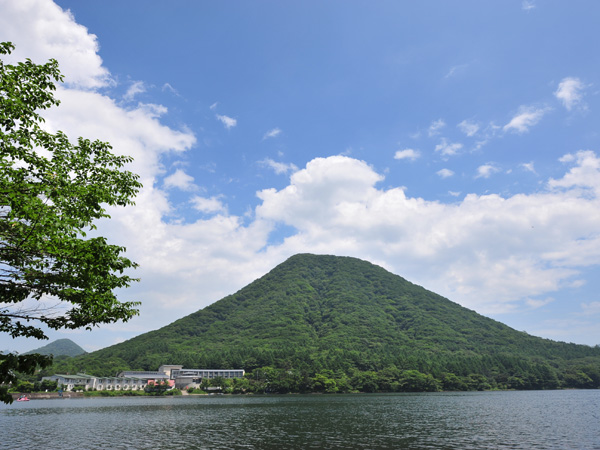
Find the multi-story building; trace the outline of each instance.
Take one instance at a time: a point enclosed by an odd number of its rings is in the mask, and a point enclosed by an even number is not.
[[[219,377],[227,379],[240,378],[244,378],[245,371],[241,369],[185,369],[181,368],[172,370],[171,377],[175,382],[175,387],[179,389],[198,388],[204,379],[213,379]]]
[[[142,389],[147,385],[148,381],[141,378],[133,377],[97,377],[81,373],[73,375],[67,374],[58,374],[46,377],[42,379],[56,381],[59,387],[61,386],[66,391],[73,391],[79,388],[83,390],[137,390]]]
[[[42,378],[55,381],[66,391],[71,391],[80,388],[84,390],[138,390],[143,389],[148,385],[167,382],[171,387],[182,389],[199,387],[203,380],[220,377],[225,379],[242,378],[245,373],[243,369],[185,369],[180,365],[164,365],[159,367],[158,371],[123,371],[116,377],[97,377],[82,373],[71,375],[58,374]]]

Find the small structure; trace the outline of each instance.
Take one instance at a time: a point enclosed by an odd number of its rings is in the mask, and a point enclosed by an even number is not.
[[[198,388],[204,379],[213,379],[219,377],[227,379],[244,377],[245,373],[243,369],[184,369],[182,365],[161,365],[157,371],[123,371],[116,377],[97,377],[82,373],[74,375],[64,374],[58,374],[41,378],[45,380],[52,380],[63,386],[64,391],[83,390],[141,390],[147,386],[165,382],[171,387],[175,387],[181,389]]]
[[[49,380],[57,382],[58,386],[63,386],[64,391],[71,391],[77,388],[81,388],[83,390],[90,390],[95,388],[96,377],[83,373],[79,373],[74,375],[66,374],[58,374],[42,378],[42,380]]]
[[[179,389],[198,388],[204,379],[212,379],[220,377],[226,379],[243,378],[245,374],[245,371],[241,369],[185,369],[180,369],[174,370],[171,372],[171,376],[175,381],[175,387]]]

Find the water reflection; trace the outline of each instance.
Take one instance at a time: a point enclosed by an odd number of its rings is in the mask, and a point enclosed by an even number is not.
[[[534,392],[506,392],[372,395],[245,396],[141,398],[74,399],[35,401],[0,407],[0,425],[3,435],[0,447],[9,449],[154,449],[159,448],[204,449],[227,448],[244,449],[332,449],[336,448],[383,449],[600,449],[600,391],[538,391]]]

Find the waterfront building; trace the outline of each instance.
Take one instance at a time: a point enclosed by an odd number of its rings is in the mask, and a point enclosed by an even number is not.
[[[95,387],[95,383],[96,377],[82,373],[73,375],[67,374],[58,374],[41,378],[44,380],[56,381],[59,388],[62,384],[62,389],[66,391],[71,391],[79,387],[85,390],[90,390]]]
[[[179,389],[198,388],[204,379],[213,379],[219,377],[226,379],[240,378],[244,378],[245,371],[241,369],[181,369],[173,369],[171,373],[171,378],[175,380],[175,387]]]
[[[50,380],[55,381],[66,391],[79,390],[139,390],[159,382],[166,382],[172,387],[183,389],[199,387],[204,379],[213,379],[219,377],[227,379],[240,378],[244,377],[245,373],[243,369],[185,369],[180,365],[164,365],[159,367],[158,371],[123,371],[115,377],[97,377],[82,373],[74,375],[64,374],[58,374],[42,378],[42,380]]]

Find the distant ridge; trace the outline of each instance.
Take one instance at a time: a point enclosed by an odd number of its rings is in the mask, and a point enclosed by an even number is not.
[[[181,364],[188,368],[241,368],[249,372],[258,369],[276,370],[283,379],[290,373],[298,373],[308,379],[319,374],[334,379],[391,374],[388,378],[396,381],[410,371],[430,378],[429,388],[513,388],[600,387],[600,348],[556,342],[532,336],[474,312],[368,262],[354,258],[323,255],[300,254],[290,258],[241,290],[167,326],[65,363],[65,370],[84,371],[98,375],[109,375],[125,369],[154,370],[161,364]],[[374,383],[370,390],[394,390],[399,386],[390,381],[384,389],[381,383]],[[358,390],[369,390],[358,381]]]
[[[81,355],[86,353],[86,351],[78,345],[69,339],[58,339],[44,346],[30,351],[24,354],[31,354],[36,353],[44,355],[65,356],[73,357],[76,356]]]

